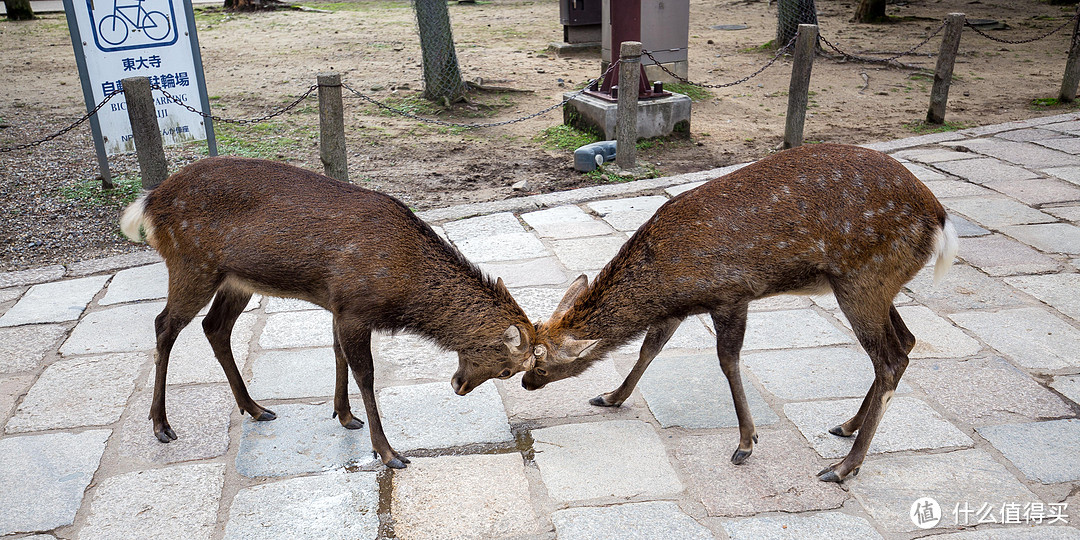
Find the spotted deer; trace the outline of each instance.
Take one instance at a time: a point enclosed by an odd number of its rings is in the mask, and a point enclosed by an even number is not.
[[[936,257],[935,282],[951,267],[957,248],[957,234],[944,209],[925,185],[895,160],[879,152],[853,146],[822,144],[803,146],[773,155],[670,199],[637,231],[590,284],[583,274],[570,287],[550,319],[537,327],[534,367],[521,379],[524,387],[533,391],[553,381],[577,375],[608,352],[644,332],[638,361],[619,388],[590,400],[594,406],[617,407],[627,399],[650,363],[686,316],[709,312],[715,328],[718,358],[731,390],[741,438],[730,461],[739,465],[749,457],[757,438],[738,368],[749,301],[779,294],[813,294],[831,291],[873,364],[875,378],[856,415],[829,431],[844,438],[859,433],[846,458],[818,473],[819,480],[837,482],[858,471],[879,422],[908,363],[915,340],[891,302],[898,292],[932,257]]]
[[[352,415],[347,390],[349,368],[361,390],[373,447],[387,467],[402,468],[410,461],[391,447],[383,431],[373,391],[372,330],[411,330],[458,354],[459,366],[451,381],[454,391],[462,396],[491,377],[506,378],[531,366],[535,329],[501,281],[491,280],[400,202],[391,197],[291,166],[264,160],[220,157],[204,159],[184,168],[127,208],[121,219],[122,232],[134,241],[143,238],[161,254],[168,270],[167,304],[155,321],[157,341],[156,371],[150,417],[156,437],[163,443],[176,439],[165,412],[165,384],[170,352],[177,335],[213,297],[213,303],[202,325],[217,359],[224,370],[240,410],[256,420],[272,420],[277,416],[251,399],[233,359],[230,343],[232,327],[254,293],[307,300],[332,312],[336,376],[334,413],[345,428],[358,429],[364,424]]]

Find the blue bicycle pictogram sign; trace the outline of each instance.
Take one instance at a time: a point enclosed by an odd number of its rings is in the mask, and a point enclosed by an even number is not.
[[[112,0],[112,9],[104,9],[105,14],[95,19],[92,0],[86,0],[90,11],[91,25],[98,48],[104,51],[115,51],[146,48],[170,45],[176,42],[177,36],[175,29],[172,3],[167,1],[170,14],[157,10],[148,10],[144,5],[148,0],[137,0],[123,4],[120,0]]]

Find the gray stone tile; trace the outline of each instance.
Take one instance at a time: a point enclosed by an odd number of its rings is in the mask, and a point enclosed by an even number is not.
[[[157,464],[167,464],[213,458],[224,455],[228,451],[229,439],[230,415],[237,406],[228,385],[219,385],[192,387],[166,387],[166,408],[169,422],[179,438],[167,444],[160,443],[153,433],[153,424],[148,418],[152,397],[152,385],[137,396],[129,408],[132,412],[121,426],[118,450],[127,465],[142,464],[147,467]]]
[[[1041,272],[1057,271],[1061,266],[1058,262],[1026,245],[999,234],[976,238],[966,238],[962,241],[959,256],[973,266],[981,269],[991,276],[1003,276]]]
[[[67,330],[64,326],[48,324],[11,328],[0,328],[0,373],[10,373],[23,371],[38,370],[45,356],[53,351]]]
[[[266,349],[285,348],[316,347],[329,347],[333,345],[333,331],[332,316],[330,312],[321,309],[306,311],[274,313],[267,316],[265,325],[259,338],[259,346]]]
[[[863,397],[874,380],[874,371],[870,358],[858,347],[824,347],[814,349],[783,350],[752,352],[742,355],[742,361],[755,375],[768,392],[784,400],[804,400],[820,398]],[[897,393],[910,392],[910,387],[901,381]]]
[[[812,303],[811,297],[803,295],[795,295],[783,294],[752,301],[749,306],[750,311],[796,310],[810,307]]]
[[[456,243],[466,239],[475,238],[483,238],[498,235],[521,233],[525,232],[524,228],[513,214],[509,212],[503,212],[443,223],[443,229],[449,239]]]
[[[1027,478],[1047,484],[1080,480],[1080,467],[1076,467],[1080,460],[1080,420],[1072,418],[1042,422],[1035,422],[1019,424],[1005,424],[981,427],[976,430],[984,437],[1020,470]]]
[[[558,285],[568,282],[569,276],[555,257],[545,257],[523,262],[493,263],[484,263],[479,265],[482,271],[491,276],[502,279],[507,287],[525,287],[541,285]]]
[[[977,508],[984,502],[997,505],[1007,502],[1025,504],[1039,501],[1038,497],[1027,489],[1003,466],[994,461],[985,451],[974,449],[927,455],[894,456],[868,460],[861,469],[860,474],[846,483],[854,495],[883,531],[904,532],[919,530],[908,514],[914,502],[923,497],[931,497],[939,503],[944,515],[938,527],[949,527],[957,524],[950,510],[966,502]]]
[[[65,273],[65,268],[61,265],[51,265],[49,266],[10,272],[0,272],[0,288],[31,285],[57,280],[63,277]]]
[[[48,530],[71,524],[80,506],[84,492],[93,479],[110,434],[110,430],[91,430],[75,434],[62,432],[39,435],[0,438],[0,486],[0,505],[4,510],[0,515],[0,535]]]
[[[1065,120],[1058,122],[1053,122],[1041,125],[1042,128],[1059,132],[1065,134],[1071,134],[1075,131],[1080,130],[1080,121],[1072,120]]]
[[[363,429],[346,430],[336,418],[332,418],[332,402],[317,405],[289,404],[274,405],[272,409],[277,415],[277,420],[260,422],[244,417],[239,449],[235,464],[237,472],[247,477],[276,476],[287,476],[324,471],[348,466],[367,467],[379,462],[373,457],[368,427],[362,406],[354,407],[354,415],[359,410],[360,418],[365,420]],[[393,447],[395,441],[392,431],[388,436]]]
[[[1080,185],[1080,166],[1071,165],[1069,166],[1045,168],[1041,171],[1071,183]]]
[[[909,355],[910,358],[960,358],[972,355],[981,350],[981,345],[947,320],[937,315],[931,310],[923,306],[902,306],[897,309],[905,323],[916,338],[915,346]]]
[[[731,540],[778,540],[828,538],[832,540],[859,540],[884,538],[863,518],[839,512],[820,512],[822,513],[754,517],[724,522],[723,526]]]
[[[963,264],[955,264],[939,284],[934,286],[932,272],[923,270],[905,286],[917,300],[938,312],[946,312],[973,309],[995,309],[1028,305],[1029,301],[1014,289],[995,279],[988,277],[981,272]]]
[[[1074,223],[1080,222],[1080,205],[1075,205],[1071,206],[1067,206],[1051,207],[1045,208],[1046,212],[1067,221],[1070,221]]]
[[[674,538],[690,540],[711,540],[715,538],[711,531],[680,510],[675,502],[660,501],[656,502],[633,503],[604,507],[592,507],[572,508],[554,512],[551,517],[559,540],[591,540],[605,538],[615,538],[627,540],[651,540],[659,538]]]
[[[671,197],[673,197],[696,188],[706,183],[708,181],[699,181],[685,184],[682,184],[665,189],[665,193]]]
[[[79,540],[129,538],[160,539],[210,539],[214,534],[219,502],[224,481],[225,466],[221,464],[196,464],[133,472],[105,479],[99,484],[89,508],[89,514],[85,524],[79,532]]]
[[[602,393],[611,391],[618,387],[624,379],[616,370],[612,360],[602,360],[593,364],[584,372],[578,376],[554,382],[537,391],[527,391],[521,386],[520,377],[514,377],[502,383],[503,392],[507,399],[509,417],[516,422],[546,418],[568,418],[607,414],[611,414],[611,409],[594,406],[588,403],[590,399]],[[623,407],[629,408],[635,405],[632,397]]]
[[[521,537],[538,534],[541,530],[531,502],[528,483],[521,455],[517,453],[509,454],[449,456],[433,458],[414,458],[408,468],[394,473],[390,508],[394,521],[394,532],[398,538],[427,539],[441,538],[474,539]]]
[[[743,350],[813,347],[830,345],[854,343],[854,339],[844,333],[823,317],[810,309],[767,312],[754,312],[749,314]]]
[[[897,396],[893,398],[873,437],[868,454],[874,454],[910,450],[920,450],[973,445],[972,440],[922,401],[912,397]],[[862,398],[831,401],[789,403],[784,406],[784,412],[822,457],[835,459],[845,457],[850,450],[855,438],[844,438],[829,434],[827,430],[846,421],[854,415],[862,402]]]
[[[1063,133],[1047,129],[1039,128],[1028,128],[1024,129],[1004,132],[996,134],[996,137],[1017,142],[1032,142],[1065,137]]]
[[[701,316],[690,316],[683,321],[664,347],[662,354],[666,354],[670,351],[681,349],[706,349],[714,352],[716,345],[716,338],[711,329],[711,322],[707,326]],[[644,341],[644,334],[616,349],[617,353],[637,356]]]
[[[1076,157],[1062,152],[1046,148],[1032,143],[1007,141],[991,139],[966,140],[958,144],[972,151],[994,156],[1017,165],[1037,168],[1076,164]]]
[[[406,381],[428,380],[448,382],[458,367],[458,357],[456,352],[443,350],[431,342],[416,335],[408,334],[397,334],[392,336],[378,332],[374,337],[372,348],[375,357],[376,383],[387,380]]]
[[[150,351],[156,348],[156,336],[154,328],[154,320],[164,307],[164,302],[127,305],[114,307],[89,313],[77,324],[59,350],[62,355],[97,354],[115,352]]]
[[[111,281],[104,297],[99,300],[99,305],[108,305],[142,300],[161,299],[166,297],[168,292],[168,272],[163,262],[155,264],[131,268],[117,272]]]
[[[815,474],[825,465],[795,432],[790,430],[768,431],[758,430],[759,439],[750,458],[741,465],[733,465],[728,458],[738,445],[738,433],[733,431],[687,436],[678,440],[675,452],[676,460],[688,476],[691,496],[701,501],[709,516],[746,516],[767,512],[796,512],[839,508],[848,497],[838,484],[818,481]]]
[[[606,223],[593,217],[577,206],[567,205],[545,210],[521,214],[521,218],[534,229],[539,236],[557,239],[562,239],[604,235],[610,234],[615,231]]]
[[[988,187],[1002,193],[1010,196],[1026,204],[1035,206],[1040,205],[1076,201],[1080,200],[1080,187],[1054,178],[1034,178],[1025,180],[997,180],[984,184]]]
[[[1075,255],[1080,254],[1080,228],[1075,225],[1064,223],[1049,223],[1051,224],[1012,226],[1003,228],[1004,233],[1045,252],[1070,254]]]
[[[710,351],[686,356],[664,355],[656,357],[637,385],[658,422],[664,427],[679,426],[692,429],[701,428],[735,427],[738,423],[728,383],[720,367],[715,354]],[[768,425],[776,422],[780,419],[765,402],[758,391],[749,380],[744,380],[743,384],[750,410],[756,425]]]
[[[39,323],[64,322],[78,319],[89,303],[111,276],[94,276],[90,277],[34,285],[21,297],[19,301],[0,317],[0,327]]]
[[[1067,376],[1059,376],[1054,378],[1050,386],[1075,403],[1080,404],[1080,375],[1069,375]]]
[[[937,198],[941,199],[961,197],[972,197],[993,195],[994,191],[976,184],[957,179],[948,179],[950,180],[932,181],[924,182],[927,186]]]
[[[145,354],[113,354],[108,356],[90,357],[58,361],[48,366],[30,389],[6,427],[8,433],[105,425],[116,423],[124,409],[135,387],[135,378],[143,366],[149,359]]]
[[[180,384],[226,382],[226,376],[215,356],[202,328],[203,318],[197,317],[180,333],[171,352],[167,376],[167,384]],[[257,320],[255,314],[245,313],[238,318],[234,326],[231,341],[231,347],[236,365],[242,373],[246,365],[253,333],[253,327]],[[151,369],[151,381],[154,376],[154,369]]]
[[[630,198],[591,202],[587,205],[612,226],[621,231],[634,231],[648,220],[660,206],[667,202],[668,198],[661,196],[643,196]]]
[[[606,236],[552,241],[552,249],[563,264],[572,271],[597,270],[604,267],[618,252],[622,245],[626,242],[626,238],[621,235]]]
[[[11,302],[18,299],[20,297],[28,290],[28,287],[17,286],[0,289],[0,304]]]
[[[292,298],[272,297],[268,297],[265,310],[268,313],[276,313],[290,311],[318,310],[322,308],[312,303],[303,300]]]
[[[336,359],[332,348],[317,348],[285,351],[275,350],[265,351],[254,358],[252,365],[252,374],[249,386],[249,390],[253,399],[287,399],[311,397],[330,397],[334,395],[336,371]],[[350,386],[355,387],[355,383],[350,381]]]
[[[534,441],[535,461],[550,497],[558,503],[564,503],[614,497],[666,497],[683,491],[683,487],[669,461],[660,439],[650,424],[635,420],[621,420],[578,424],[568,424],[531,431]]]
[[[1037,174],[1020,167],[1008,164],[995,158],[979,157],[981,158],[939,162],[934,165],[938,168],[966,180],[979,184],[984,184],[994,181],[1013,181],[1036,178]]]
[[[947,161],[973,159],[981,157],[977,154],[969,152],[961,152],[939,147],[934,148],[906,150],[896,152],[891,154],[894,158],[911,160],[924,163],[935,164]]]
[[[304,538],[335,540],[376,539],[379,532],[379,496],[376,474],[371,472],[356,472],[334,471],[317,475],[276,481],[241,489],[232,501],[224,537],[228,540],[288,540]]]
[[[533,233],[523,233],[499,234],[483,237],[470,237],[454,242],[460,252],[473,262],[478,263],[538,258],[552,255]]]
[[[1080,154],[1080,139],[1072,137],[1066,138],[1051,138],[1047,137],[1036,141],[1036,144],[1055,150],[1075,155]]]
[[[448,381],[404,386],[387,387],[378,392],[378,403],[383,419],[384,429],[393,447],[401,453],[417,449],[437,449],[461,447],[476,444],[486,445],[511,443],[514,439],[501,398],[494,384],[483,384],[464,396],[456,395]]]
[[[24,395],[34,380],[36,375],[27,374],[23,375],[0,375],[0,428],[3,428],[5,422],[13,411],[17,399]]]
[[[1073,273],[1059,274],[1020,276],[1005,278],[1007,283],[1035,297],[1068,316],[1080,322],[1080,296],[1075,293],[1080,290],[1080,274]]]
[[[913,174],[921,181],[924,182],[947,180],[949,177],[937,171],[918,164],[910,163],[904,163],[904,167],[908,169]]]
[[[1000,229],[1007,226],[1040,223],[1047,223],[1057,221],[1054,217],[1016,201],[1002,197],[998,198],[953,198],[942,202],[951,212],[957,212],[986,227],[994,229]]]
[[[1071,415],[1071,409],[1058,397],[1044,388],[1028,375],[1000,358],[991,357],[966,360],[938,360],[923,362],[912,362],[905,373],[904,378],[920,387],[949,413],[965,423],[976,425],[1029,421],[1036,419],[1061,417]]]
[[[113,272],[117,270],[127,268],[160,262],[163,260],[159,254],[148,246],[145,250],[107,257],[76,262],[68,266],[66,276],[77,277],[106,272]]]
[[[554,289],[546,288],[525,288],[512,290],[511,293],[520,306],[525,312],[531,321],[545,321],[550,318],[565,293],[565,288]]]
[[[940,142],[961,139],[965,137],[957,132],[942,132],[916,136],[890,141],[874,143],[866,145],[859,145],[885,152],[890,152],[899,149],[931,144]]]
[[[1023,367],[1044,370],[1053,370],[1073,366],[1080,366],[1076,351],[1080,349],[1080,332],[1068,324],[1041,308],[1022,308],[1005,310],[993,313],[977,312],[966,312],[949,315],[953,321],[973,332],[987,344],[1011,358]]]

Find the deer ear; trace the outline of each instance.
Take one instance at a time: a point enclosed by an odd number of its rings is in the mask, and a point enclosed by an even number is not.
[[[502,336],[502,340],[505,346],[512,352],[518,354],[530,350],[531,346],[528,334],[515,325],[511,325],[506,330]]]
[[[586,355],[589,353],[599,344],[600,340],[577,340],[569,339],[564,342],[562,347],[567,353],[567,360],[574,360]]]
[[[497,280],[496,284],[496,288],[501,291],[509,293],[508,292],[508,290],[505,285],[501,277],[498,277]]]
[[[562,316],[574,303],[578,297],[588,289],[588,279],[586,275],[582,274],[571,284],[552,316],[552,319],[556,319]]]

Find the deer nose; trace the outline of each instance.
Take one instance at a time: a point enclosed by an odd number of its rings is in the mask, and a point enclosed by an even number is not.
[[[466,395],[469,390],[466,386],[465,382],[458,374],[452,377],[451,383],[454,390],[457,395],[462,396]]]

